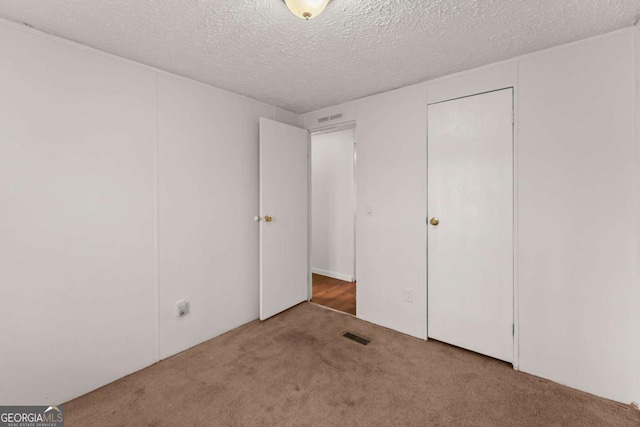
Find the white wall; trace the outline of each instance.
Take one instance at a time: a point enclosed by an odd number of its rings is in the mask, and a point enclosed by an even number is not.
[[[627,403],[640,400],[640,338],[637,328],[640,323],[640,178],[639,173],[640,97],[638,88],[640,47],[637,29],[631,29],[375,96],[303,115],[307,128],[317,127],[317,117],[348,111],[351,119],[357,119],[358,139],[358,232],[357,237],[358,317],[419,337],[426,337],[426,182],[426,101],[435,102],[506,87],[515,88],[516,219],[515,340],[516,368],[595,394]],[[414,287],[414,303],[402,302],[403,287]],[[367,207],[373,207],[373,216],[366,217]]]
[[[263,116],[300,126],[298,115],[0,20],[0,287],[0,300],[5,304],[0,330],[4,342],[0,347],[0,404],[41,404],[67,401],[257,317],[258,313],[258,226],[252,219],[258,212],[258,117]],[[175,315],[175,301],[189,299],[192,313],[180,320]]]
[[[640,397],[640,254],[639,250],[640,212],[640,177],[638,171],[638,142],[634,135],[634,75],[633,34],[628,33],[528,58],[520,62],[519,221],[520,351],[520,369],[564,384],[628,403]]]
[[[358,317],[420,338],[426,338],[426,231],[425,226],[426,192],[426,100],[425,85],[418,85],[364,99],[358,103],[357,129],[358,135],[356,176],[358,211],[356,258],[358,288],[357,297]],[[403,300],[406,288],[413,290],[413,303]]]
[[[312,223],[312,239],[311,262],[313,272],[342,280],[353,281],[355,256],[354,215],[355,204],[353,182],[354,184],[354,129],[316,135],[311,137]]]
[[[89,391],[155,362],[154,206],[155,74],[147,69],[133,67],[0,24],[0,264],[0,299],[3,305],[0,332],[3,342],[0,346],[0,402],[5,405],[58,403]]]
[[[258,227],[252,216],[258,215],[258,117],[273,117],[273,108],[214,88],[169,75],[159,75],[158,81],[159,167],[159,222],[160,228],[159,267],[160,357],[165,357],[204,341],[258,317]],[[176,318],[176,302],[183,299],[189,301],[191,313],[182,319]]]

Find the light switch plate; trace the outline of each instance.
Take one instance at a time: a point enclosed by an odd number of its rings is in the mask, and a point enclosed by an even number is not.
[[[180,301],[176,303],[176,307],[177,311],[176,313],[178,318],[186,316],[189,312],[189,303],[186,301]]]

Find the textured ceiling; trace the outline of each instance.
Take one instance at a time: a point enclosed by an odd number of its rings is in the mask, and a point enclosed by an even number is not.
[[[185,76],[296,112],[302,113],[486,64],[625,27],[631,26],[640,14],[640,0],[332,0],[323,15],[307,22],[292,15],[281,0],[0,0],[0,17],[17,22],[26,22],[40,30],[136,61]]]

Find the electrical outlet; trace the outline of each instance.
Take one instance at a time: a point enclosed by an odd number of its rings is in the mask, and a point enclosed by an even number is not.
[[[176,303],[177,315],[180,318],[186,316],[189,312],[189,303],[186,301],[180,301]]]
[[[407,302],[413,302],[413,290],[409,288],[405,288],[404,293],[404,300]]]

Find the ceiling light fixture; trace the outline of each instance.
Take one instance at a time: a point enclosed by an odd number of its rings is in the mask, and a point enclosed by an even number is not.
[[[300,18],[308,20],[317,16],[321,14],[324,10],[330,0],[284,0],[287,6],[292,13]]]

